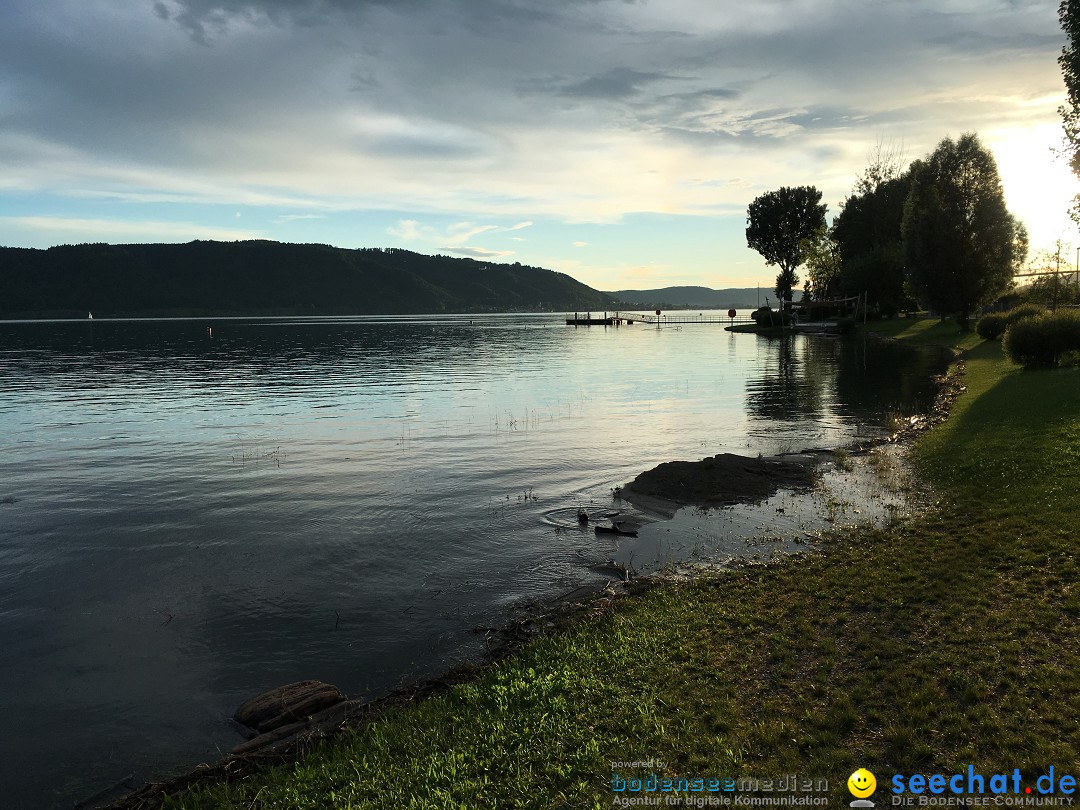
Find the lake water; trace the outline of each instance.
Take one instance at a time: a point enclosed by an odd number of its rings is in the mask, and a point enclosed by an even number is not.
[[[621,545],[577,527],[575,508],[620,509],[610,490],[660,462],[731,452],[745,455],[840,445],[881,432],[887,414],[926,406],[945,360],[896,343],[797,336],[781,339],[726,333],[718,326],[573,328],[552,314],[348,319],[277,319],[0,323],[0,694],[5,732],[0,738],[0,789],[5,807],[67,806],[132,774],[140,781],[215,760],[242,740],[229,719],[237,704],[259,691],[298,679],[323,678],[355,697],[372,697],[484,651],[475,627],[494,625],[525,598],[547,599],[598,579],[588,563],[621,557],[641,569],[678,559],[744,554],[746,525],[708,515],[645,526],[638,541]]]

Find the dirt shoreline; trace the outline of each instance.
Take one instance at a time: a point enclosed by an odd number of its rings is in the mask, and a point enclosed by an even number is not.
[[[473,628],[484,634],[489,646],[482,662],[458,664],[443,674],[391,692],[370,702],[350,701],[342,705],[338,724],[331,728],[316,727],[261,749],[228,756],[213,764],[201,764],[188,772],[160,782],[151,782],[130,793],[130,777],[75,806],[84,810],[147,810],[161,806],[165,794],[174,794],[206,779],[240,779],[267,765],[294,761],[313,749],[320,741],[380,717],[385,711],[444,693],[457,684],[471,681],[540,635],[562,632],[580,620],[592,620],[614,610],[620,600],[686,580],[697,572],[718,570],[717,566],[686,566],[669,573],[636,576],[627,580],[582,586],[546,601],[536,603],[501,628]],[[764,499],[783,488],[806,491],[813,485],[813,467],[836,450],[810,449],[797,453],[757,458],[722,454],[696,462],[669,461],[641,474],[618,491],[617,496],[643,509],[669,516],[684,505],[718,506]],[[965,367],[962,353],[956,356],[948,372],[937,378],[939,389],[930,412],[901,419],[890,437],[861,442],[840,451],[863,454],[882,444],[908,444],[931,427],[946,421],[957,397],[967,388],[962,383]],[[769,565],[757,560],[741,560],[718,568]]]
[[[814,485],[813,468],[823,453],[805,453],[766,457],[750,457],[724,453],[697,461],[676,461],[666,462],[638,475],[634,480],[620,489],[619,497],[639,507],[671,516],[682,506],[694,505],[708,508],[764,500],[782,489],[801,491],[809,490]]]

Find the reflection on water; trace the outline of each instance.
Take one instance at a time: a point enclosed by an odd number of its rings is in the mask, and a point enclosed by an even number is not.
[[[218,757],[239,740],[227,718],[242,700],[265,688],[308,677],[332,681],[354,697],[373,696],[483,650],[474,626],[490,626],[520,599],[552,596],[596,579],[583,562],[610,554],[608,540],[553,524],[550,517],[581,505],[612,509],[611,488],[662,461],[731,452],[746,454],[840,444],[879,430],[885,413],[927,400],[943,360],[893,344],[800,337],[775,339],[725,333],[716,326],[569,328],[552,316],[0,323],[0,645],[0,688],[11,733],[0,741],[4,798],[31,806],[67,804],[133,773],[140,779]],[[691,535],[676,522],[662,531],[670,549]]]
[[[864,338],[838,339],[789,336],[762,340],[762,371],[746,380],[746,406],[749,413],[763,420],[780,423],[777,427],[784,437],[781,449],[798,449],[810,446],[816,441],[825,441],[824,446],[836,446],[833,422],[838,418],[861,424],[860,430],[878,436],[889,414],[925,409],[931,404],[935,392],[927,373],[944,367],[945,357],[936,351],[928,354],[911,351],[911,347],[892,341],[870,341]]]

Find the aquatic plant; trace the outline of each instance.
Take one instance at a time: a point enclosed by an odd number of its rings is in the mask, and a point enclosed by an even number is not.
[[[849,452],[841,447],[833,451],[834,462],[837,468],[846,472],[850,472],[854,470],[854,463]]]

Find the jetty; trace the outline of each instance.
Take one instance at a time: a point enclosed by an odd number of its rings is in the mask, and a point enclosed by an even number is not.
[[[592,313],[574,313],[574,317],[566,317],[566,324],[576,326],[612,326],[631,325],[636,321],[643,321],[643,316],[633,315],[624,315],[617,313],[610,315],[605,312],[602,317],[594,317]]]
[[[669,326],[677,328],[688,325],[719,325],[732,332],[764,334],[786,334],[794,332],[829,335],[846,333],[852,329],[860,312],[865,323],[866,305],[862,295],[845,298],[800,302],[785,314],[768,306],[738,311],[734,309],[693,312],[679,309],[667,315],[658,310],[653,313],[625,312],[603,313],[602,317],[589,313],[574,312],[573,317],[567,316],[565,324],[575,326],[619,326],[639,323],[661,328]],[[757,320],[752,316],[755,311],[759,315]]]
[[[730,317],[722,313],[713,312],[693,314],[681,311],[671,314],[653,314],[618,312],[612,313],[606,312],[601,316],[590,313],[575,313],[566,317],[566,324],[574,326],[618,326],[639,323],[657,326],[700,324],[712,324],[726,326],[737,324],[754,324],[747,309],[746,314]]]

